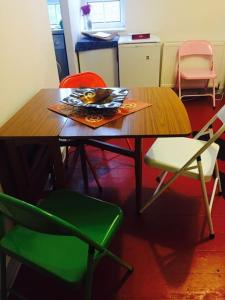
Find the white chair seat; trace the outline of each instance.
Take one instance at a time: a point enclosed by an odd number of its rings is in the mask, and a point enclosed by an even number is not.
[[[193,139],[189,138],[179,138],[158,138],[146,154],[144,159],[146,164],[171,172],[175,172],[181,169],[182,167],[203,145],[208,142]],[[201,155],[201,159],[203,170],[203,174],[206,182],[210,180],[213,173],[217,156],[219,149],[219,145],[213,142]],[[184,175],[197,179],[199,179],[199,173],[196,161],[189,165],[189,167],[195,166],[197,168],[185,171]]]

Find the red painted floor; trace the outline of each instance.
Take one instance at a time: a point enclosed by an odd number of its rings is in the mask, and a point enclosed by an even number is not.
[[[113,241],[110,249],[134,266],[134,272],[128,276],[122,267],[105,257],[96,269],[93,291],[93,300],[156,300],[169,299],[220,300],[225,299],[225,201],[223,196],[216,196],[213,212],[213,218],[216,234],[215,240],[208,240],[208,231],[205,221],[203,205],[201,201],[201,191],[199,183],[191,179],[179,178],[141,217],[135,213],[134,189],[134,176],[133,161],[128,158],[89,147],[88,152],[92,162],[98,171],[98,176],[104,191],[99,197],[97,186],[91,176],[89,193],[110,202],[116,203],[121,206],[124,212],[124,222],[119,232]],[[31,300],[42,299],[80,299],[79,292],[63,285],[54,280],[22,267],[14,286]],[[211,99],[196,99],[185,103],[192,125],[193,130],[197,130],[216,112],[212,108]],[[156,184],[155,180],[156,170],[143,166],[143,200],[148,198]],[[74,189],[83,192],[83,183],[80,177],[80,169],[78,164],[68,185]],[[225,146],[222,138],[220,142],[221,146],[220,161],[221,176],[225,193]],[[147,138],[143,145],[143,153],[147,150],[153,140]],[[217,110],[225,101],[217,101]],[[10,300],[17,299],[10,295]],[[121,143],[127,144],[123,139]]]

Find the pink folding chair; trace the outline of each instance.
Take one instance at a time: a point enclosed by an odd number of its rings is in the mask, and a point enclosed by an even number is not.
[[[215,83],[216,75],[214,67],[213,54],[213,49],[211,43],[205,40],[191,40],[183,42],[179,48],[178,53],[178,84],[179,96],[181,99],[185,97],[200,96],[211,96],[213,101],[213,108],[215,108]],[[197,80],[206,82],[205,89],[207,89],[205,93],[198,94],[192,93],[194,94],[182,94],[182,87],[181,85],[183,80],[189,80],[193,81]],[[200,67],[202,68],[194,67],[190,67],[184,66],[183,61],[193,56],[198,57],[204,57],[208,62],[208,67]],[[207,88],[210,80],[212,81],[212,93],[210,93]]]

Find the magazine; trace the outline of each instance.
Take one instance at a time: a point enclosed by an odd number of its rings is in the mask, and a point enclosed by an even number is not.
[[[102,40],[110,41],[111,40],[116,36],[117,36],[117,33],[113,33],[101,32],[92,33],[86,32],[82,32],[83,35],[90,37],[96,38]]]

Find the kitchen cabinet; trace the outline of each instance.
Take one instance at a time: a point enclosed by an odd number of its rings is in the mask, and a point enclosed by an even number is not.
[[[78,56],[79,66],[79,72],[91,71],[96,73],[102,77],[108,86],[118,86],[118,54],[117,49],[118,41],[117,43],[118,37],[111,41],[106,41],[94,39],[90,39],[84,36],[76,45],[76,51]]]

